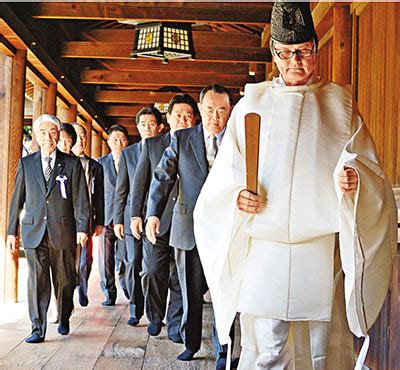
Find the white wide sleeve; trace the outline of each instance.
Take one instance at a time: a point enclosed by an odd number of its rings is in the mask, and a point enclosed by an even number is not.
[[[343,270],[345,274],[345,292],[347,317],[350,329],[357,336],[367,336],[369,330],[377,318],[381,309],[386,296],[392,275],[392,267],[396,251],[397,243],[396,239],[397,235],[396,207],[391,185],[384,173],[378,161],[374,145],[368,130],[356,113],[353,119],[352,135],[342,153],[335,171],[335,182],[337,182],[337,174],[346,166],[354,168],[359,176],[358,188],[355,194],[344,196],[337,187],[340,204],[339,214],[340,220],[340,248]]]

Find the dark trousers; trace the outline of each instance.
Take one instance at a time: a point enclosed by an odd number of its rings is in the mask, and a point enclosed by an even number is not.
[[[175,253],[178,272],[182,295],[184,313],[182,319],[180,332],[186,348],[195,353],[200,349],[202,336],[202,324],[203,302],[203,296],[207,290],[207,285],[197,249],[197,246],[190,251],[175,248]]]
[[[126,250],[125,263],[125,283],[130,299],[130,317],[139,319],[143,316],[144,308],[144,299],[141,282],[141,278],[140,274],[142,269],[142,240],[137,240],[130,234],[125,234]]]
[[[116,236],[111,225],[107,225],[105,228],[104,243],[100,243],[99,254],[99,266],[100,282],[101,288],[107,300],[116,301],[117,291],[115,283],[115,270],[117,270],[120,285],[124,292],[125,296],[129,299],[129,295],[125,281],[125,268],[124,261],[126,254],[126,247],[125,240],[119,240]]]
[[[182,299],[179,281],[174,256],[174,250],[169,244],[169,232],[164,235],[157,237],[156,244],[151,244],[144,236],[143,243],[143,259],[142,282],[145,299],[145,307],[146,315],[149,321],[155,324],[160,324],[165,316],[168,294],[168,287],[170,291],[170,296],[167,314],[167,327],[168,335],[175,335],[179,334],[183,310],[182,305]]]
[[[87,298],[88,294],[88,282],[92,267],[93,259],[93,240],[91,235],[88,239],[86,246],[81,248],[81,254],[79,272],[79,287],[78,285],[79,294]]]
[[[57,308],[61,325],[67,325],[73,309],[73,296],[76,283],[75,258],[75,248],[67,249],[54,249],[50,242],[47,231],[41,242],[37,248],[33,249],[25,249],[28,265],[28,295],[29,313],[32,324],[32,333],[38,333],[41,338],[45,337],[47,325],[47,312],[50,300],[51,288],[50,273],[52,278],[54,290],[57,300]]]
[[[212,340],[217,362],[219,358],[222,358],[227,356],[228,345],[221,345],[219,341],[217,330],[216,331],[215,319],[213,320],[212,333]],[[230,333],[229,333],[231,341],[231,348],[233,349],[234,345],[235,331],[235,321],[234,321],[231,327]]]

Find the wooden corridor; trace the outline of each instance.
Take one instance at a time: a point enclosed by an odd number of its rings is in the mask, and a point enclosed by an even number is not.
[[[147,320],[143,317],[138,327],[132,327],[126,324],[129,317],[129,304],[119,289],[116,307],[104,307],[100,305],[103,299],[99,286],[97,265],[94,261],[92,274],[90,279],[89,306],[82,308],[75,298],[75,311],[71,318],[71,333],[67,336],[60,336],[57,332],[57,324],[49,324],[45,342],[40,344],[27,344],[23,341],[30,332],[30,322],[28,316],[26,289],[26,269],[21,266],[20,271],[21,303],[0,306],[0,369],[80,369],[84,370],[95,369],[105,369],[109,370],[120,369],[194,369],[215,369],[215,359],[211,339],[212,319],[211,304],[204,304],[204,319],[202,348],[191,362],[176,361],[176,356],[184,350],[184,344],[175,344],[168,340],[165,325],[159,337],[152,337],[147,334]]]

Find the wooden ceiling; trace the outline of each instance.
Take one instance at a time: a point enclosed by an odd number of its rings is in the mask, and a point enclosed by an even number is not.
[[[178,92],[186,92],[197,98],[201,88],[211,83],[218,83],[230,88],[237,100],[246,83],[264,80],[271,58],[267,43],[272,2],[217,2],[205,3],[181,2],[105,2],[101,3],[87,2],[13,3],[9,5],[42,46],[46,48],[53,59],[63,70],[67,79],[72,82],[96,112],[105,127],[117,122],[127,124],[132,134],[137,134],[133,122],[137,112],[144,106],[150,106],[155,102],[166,103]],[[159,60],[146,58],[130,60],[135,34],[134,22],[157,21],[187,22],[192,24],[196,60],[172,60],[166,65]]]

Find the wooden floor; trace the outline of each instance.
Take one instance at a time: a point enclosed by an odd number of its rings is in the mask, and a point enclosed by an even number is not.
[[[82,309],[75,300],[75,311],[71,319],[71,333],[67,336],[61,336],[57,334],[57,324],[49,324],[45,342],[40,344],[26,344],[23,339],[30,334],[30,326],[26,298],[26,270],[21,262],[20,274],[21,290],[21,303],[0,305],[0,369],[108,369],[214,369],[215,365],[211,337],[212,312],[210,304],[205,304],[202,349],[195,355],[195,360],[188,362],[177,361],[176,356],[184,350],[184,345],[171,343],[167,338],[166,327],[163,327],[161,334],[156,337],[152,337],[147,334],[147,322],[144,317],[136,328],[125,324],[129,317],[129,310],[127,301],[119,291],[116,307],[102,307],[101,303],[103,299],[99,286],[97,270],[93,271],[90,281],[89,306]]]

